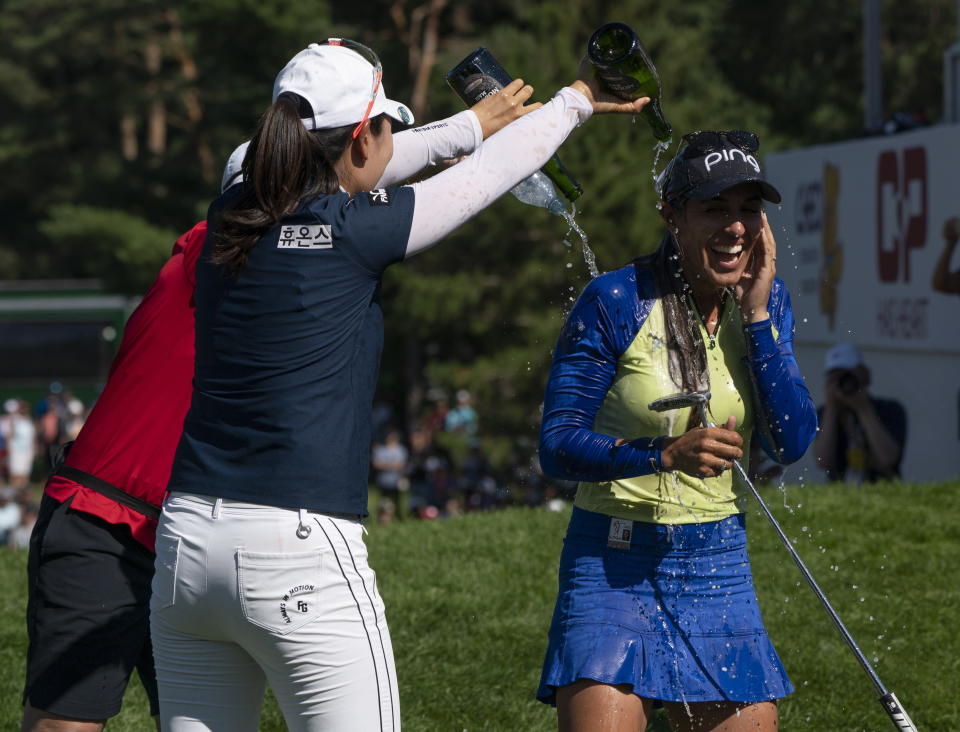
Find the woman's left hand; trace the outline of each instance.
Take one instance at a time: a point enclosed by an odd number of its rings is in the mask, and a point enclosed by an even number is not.
[[[745,323],[761,322],[769,318],[767,307],[773,282],[776,272],[776,243],[765,212],[762,212],[762,227],[759,239],[754,246],[751,255],[751,260],[734,290]]]
[[[523,79],[516,79],[498,92],[485,97],[469,108],[478,116],[484,140],[515,120],[542,106],[539,102],[526,105],[534,90],[532,86],[524,84]]]
[[[597,78],[594,67],[585,55],[580,61],[577,80],[569,85],[585,96],[592,106],[594,114],[608,114],[612,113],[636,115],[651,101],[649,97],[641,97],[635,100],[628,101],[614,95],[604,89]]]

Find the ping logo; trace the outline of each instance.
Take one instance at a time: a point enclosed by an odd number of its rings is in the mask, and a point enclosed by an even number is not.
[[[708,174],[713,166],[721,162],[733,162],[737,155],[746,163],[750,164],[758,174],[760,171],[760,165],[754,156],[745,153],[741,150],[737,149],[725,149],[723,150],[710,153],[705,157],[704,163]]]

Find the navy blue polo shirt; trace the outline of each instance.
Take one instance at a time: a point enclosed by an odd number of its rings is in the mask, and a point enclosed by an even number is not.
[[[282,507],[366,515],[372,403],[383,343],[383,319],[379,297],[382,272],[405,255],[414,207],[414,193],[410,187],[383,189],[351,196],[341,192],[310,202],[269,230],[254,247],[243,270],[235,277],[209,262],[217,214],[243,187],[236,185],[212,204],[208,220],[210,231],[197,267],[196,304],[196,367],[192,400],[174,462],[169,489]]]

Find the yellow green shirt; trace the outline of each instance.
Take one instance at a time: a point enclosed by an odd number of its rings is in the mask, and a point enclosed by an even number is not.
[[[729,470],[714,478],[700,479],[676,470],[596,483],[580,483],[574,504],[586,510],[633,520],[672,524],[692,523],[717,520],[745,510],[745,495],[734,480],[734,472]],[[648,403],[679,391],[669,376],[664,315],[661,301],[657,300],[639,331],[619,360],[614,380],[595,419],[593,431],[627,439],[655,435],[679,436],[700,423],[693,408],[658,413],[648,409]],[[754,424],[749,370],[746,361],[747,351],[739,310],[732,298],[727,297],[713,346],[702,323],[701,335],[706,345],[711,394],[709,413],[713,422],[723,425],[731,414],[736,418],[736,430],[744,439],[742,463],[746,466]]]

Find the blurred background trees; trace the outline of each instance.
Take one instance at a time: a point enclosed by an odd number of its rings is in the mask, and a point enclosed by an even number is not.
[[[590,31],[610,19],[633,25],[657,63],[663,81],[665,110],[677,134],[697,128],[750,128],[762,135],[762,152],[853,137],[862,133],[861,4],[837,0],[780,4],[750,0],[628,1],[402,0],[356,3],[224,0],[184,3],[141,0],[6,0],[0,11],[0,213],[0,279],[98,277],[114,292],[141,293],[152,280],[178,234],[202,217],[216,194],[225,158],[250,132],[268,103],[274,76],[289,57],[312,40],[329,36],[353,37],[375,48],[383,59],[389,96],[410,102],[420,123],[458,112],[460,103],[444,84],[443,74],[477,45],[487,45],[509,71],[535,85],[539,101],[573,79]],[[381,376],[383,396],[413,418],[430,388],[471,390],[486,435],[534,440],[550,351],[565,313],[588,277],[577,239],[559,219],[505,197],[451,236],[444,244],[390,271],[384,283],[388,341]],[[661,232],[654,206],[652,137],[642,121],[605,117],[574,133],[559,152],[586,190],[577,211],[602,270],[610,270],[655,246]],[[888,115],[902,112],[940,118],[942,52],[956,37],[956,1],[884,2],[884,72]]]

